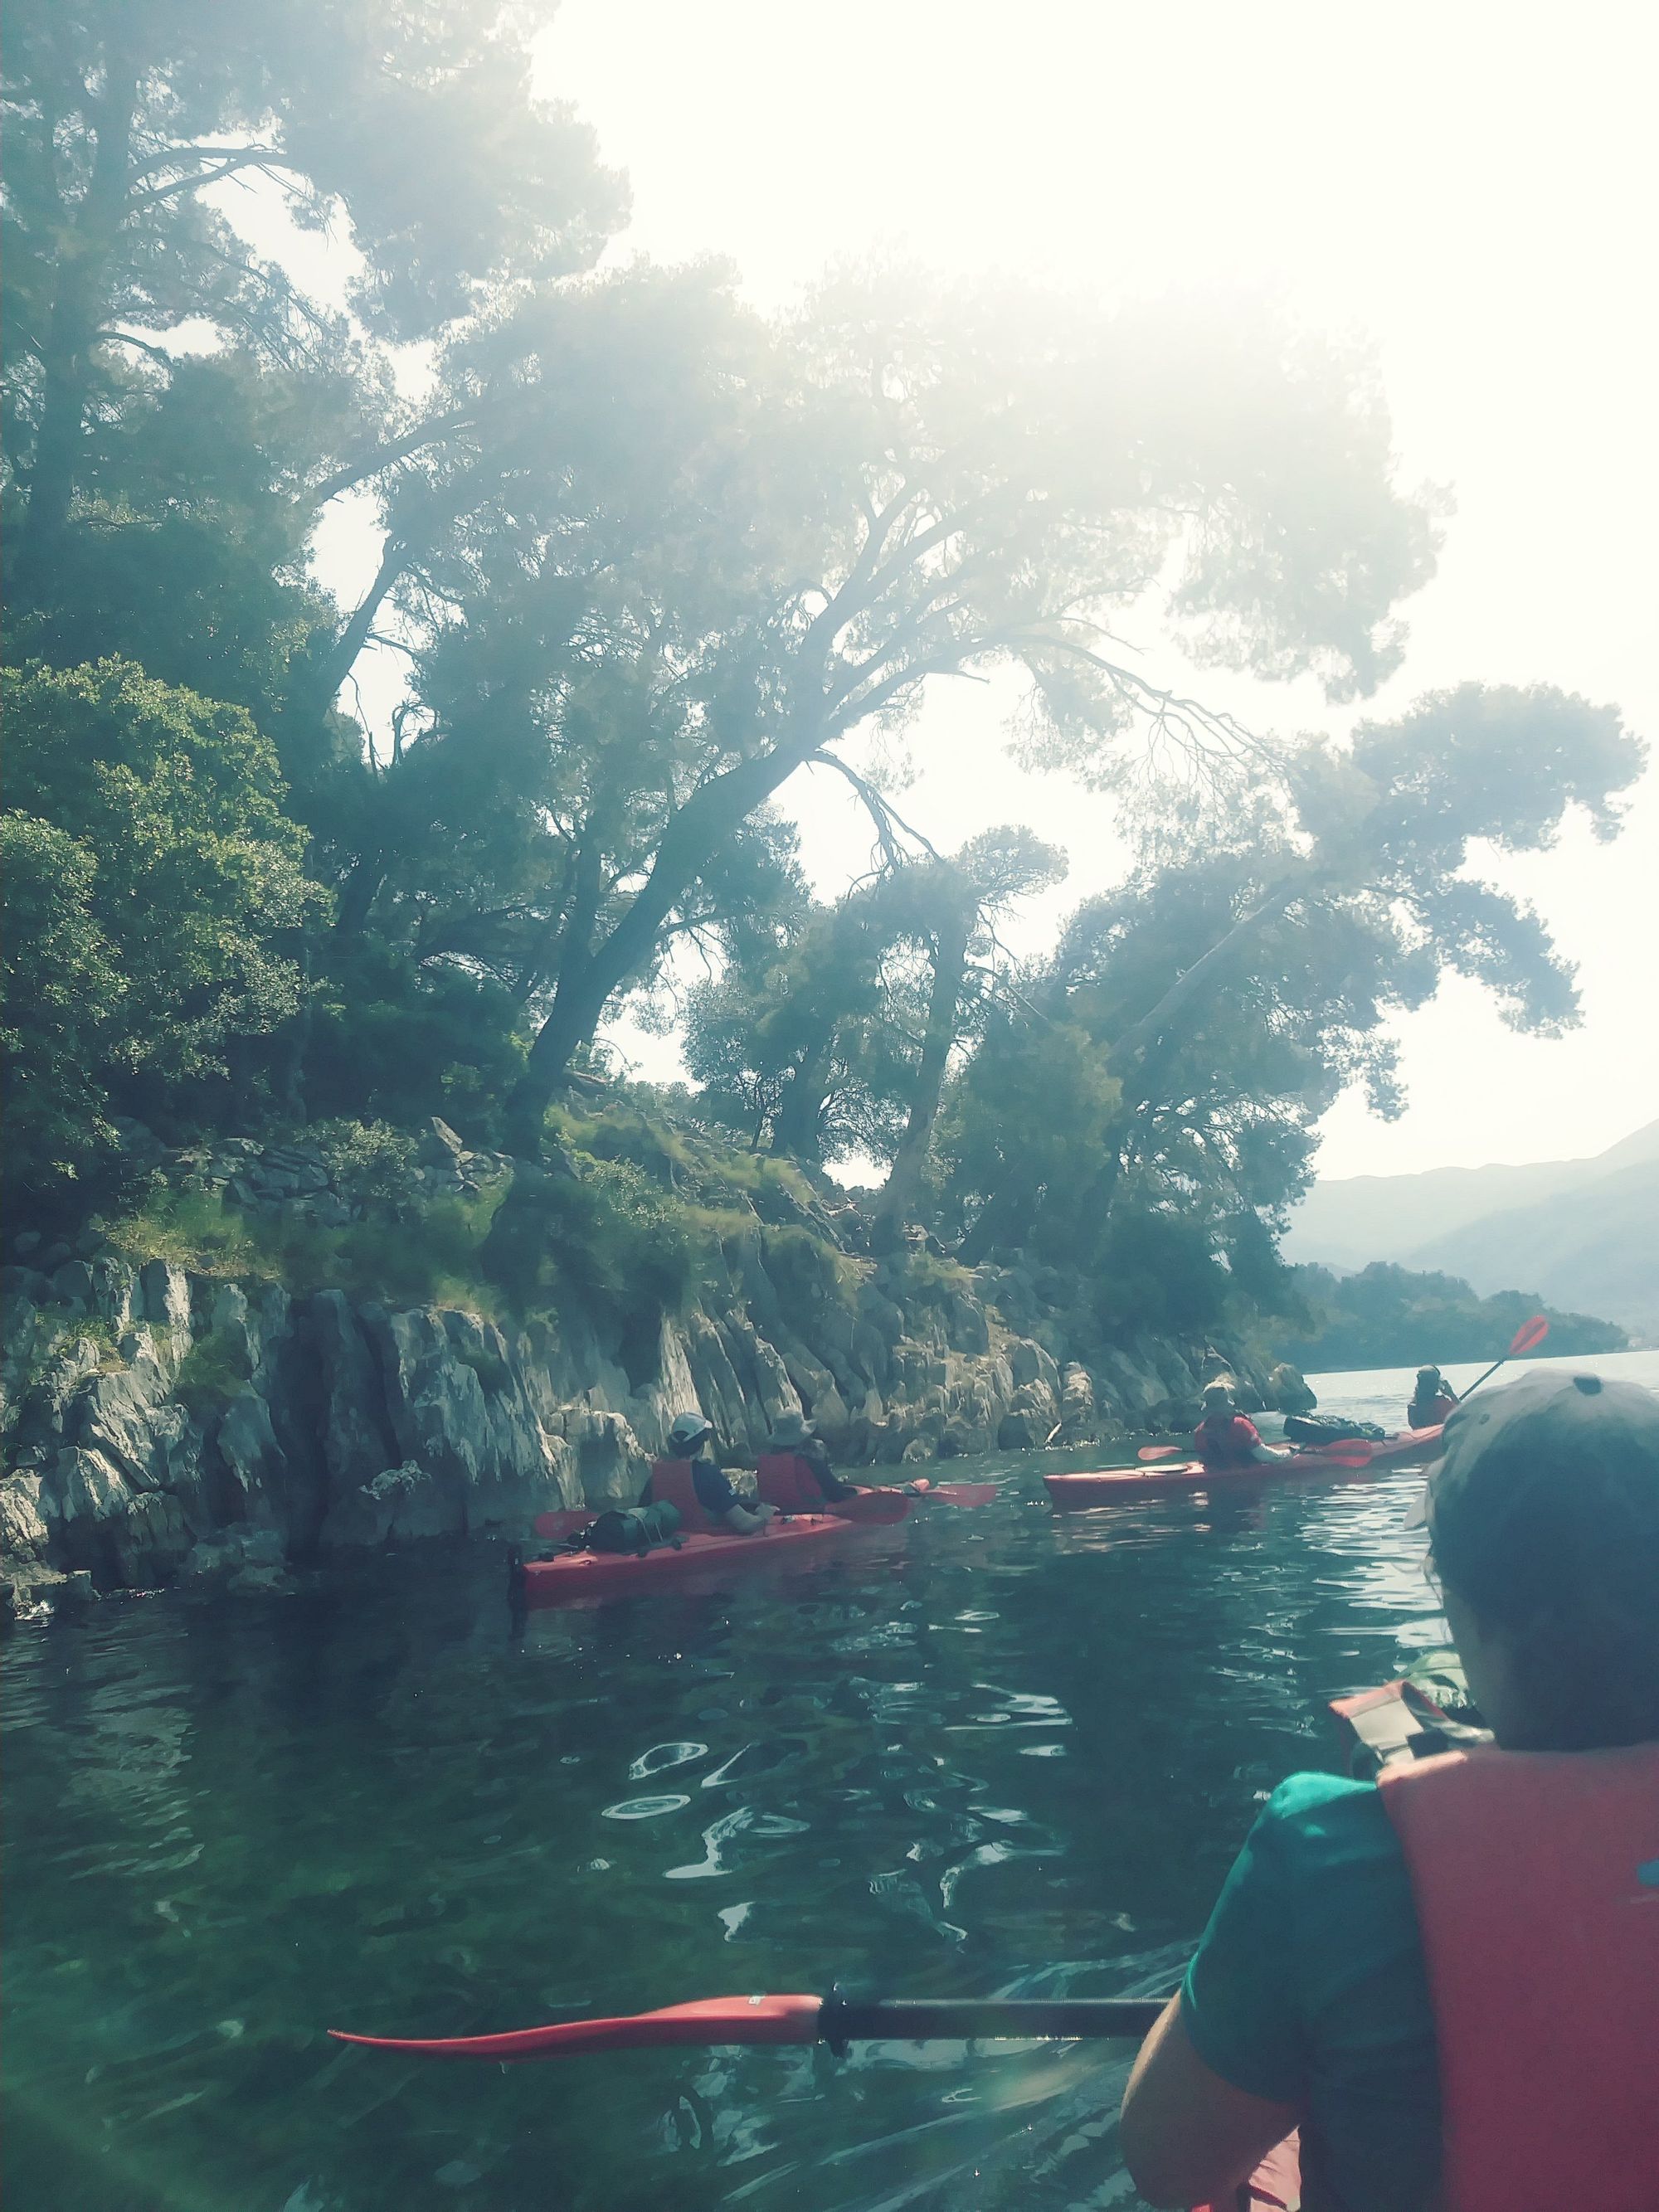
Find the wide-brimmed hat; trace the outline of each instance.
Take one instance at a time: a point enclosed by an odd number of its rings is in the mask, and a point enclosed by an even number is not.
[[[773,1428],[771,1440],[775,1443],[791,1445],[814,1439],[817,1433],[815,1425],[799,1412],[787,1412],[780,1415]]]
[[[1224,1404],[1231,1405],[1234,1401],[1235,1384],[1230,1378],[1218,1377],[1205,1385],[1203,1392],[1203,1401],[1206,1407]]]

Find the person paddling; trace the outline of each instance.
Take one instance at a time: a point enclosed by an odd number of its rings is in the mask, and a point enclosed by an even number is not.
[[[806,1471],[824,1500],[832,1502],[857,1495],[857,1486],[844,1483],[836,1475],[815,1425],[798,1412],[787,1412],[779,1417],[769,1438],[769,1452],[778,1455],[791,1455]]]
[[[683,1413],[674,1418],[666,1443],[670,1459],[690,1462],[689,1472],[697,1504],[725,1530],[733,1534],[755,1534],[764,1533],[778,1510],[769,1504],[750,1504],[737,1492],[709,1449],[714,1434],[712,1424],[700,1413]],[[648,1479],[638,1503],[643,1506],[653,1503],[653,1480]]]
[[[1437,1366],[1425,1365],[1417,1370],[1414,1391],[1407,1411],[1407,1427],[1414,1429],[1441,1425],[1445,1422],[1460,1401],[1444,1381]]]
[[[1235,1863],[1182,1985],[1139,2053],[1122,2106],[1121,2147],[1137,2188],[1157,2206],[1223,2201],[1272,2146],[1300,2126],[1304,2212],[1553,2212],[1574,2203],[1607,2212],[1650,2212],[1659,2202],[1659,1396],[1637,1385],[1540,1370],[1452,1412],[1428,1497],[1431,1567],[1474,1695],[1496,1743],[1388,1767],[1376,1784],[1300,1773],[1273,1792]]]
[[[1204,1387],[1202,1418],[1194,1434],[1194,1445],[1206,1472],[1222,1473],[1283,1456],[1264,1445],[1253,1422],[1237,1411],[1231,1381],[1218,1378]]]

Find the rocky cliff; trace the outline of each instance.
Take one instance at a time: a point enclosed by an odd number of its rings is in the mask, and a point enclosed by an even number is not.
[[[23,1234],[1,1273],[0,1571],[19,1607],[93,1588],[151,1587],[202,1574],[277,1583],[293,1562],[417,1539],[524,1532],[539,1510],[633,1498],[675,1413],[700,1405],[738,1459],[757,1453],[782,1412],[806,1411],[844,1463],[883,1465],[1030,1448],[1049,1437],[1075,1444],[1191,1420],[1204,1373],[1230,1364],[1259,1392],[1263,1380],[1238,1360],[1148,1340],[1107,1345],[1088,1324],[1074,1282],[1019,1263],[964,1271],[913,1247],[878,1262],[846,1252],[802,1228],[757,1219],[720,1238],[718,1262],[698,1301],[641,1333],[609,1331],[573,1310],[503,1325],[455,1306],[396,1307],[331,1288],[308,1291],[125,1257],[95,1230],[71,1247]],[[256,1146],[191,1174],[237,1204],[349,1217],[352,1198],[303,1146],[270,1159]],[[459,1186],[504,1164],[438,1149],[426,1184]]]

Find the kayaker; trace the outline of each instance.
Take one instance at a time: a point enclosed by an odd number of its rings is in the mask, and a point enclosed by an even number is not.
[[[836,1474],[814,1425],[798,1412],[785,1412],[775,1424],[768,1446],[771,1454],[791,1455],[807,1469],[814,1484],[827,1502],[856,1496],[858,1486],[842,1482]]]
[[[674,1417],[667,1438],[667,1455],[688,1462],[696,1503],[726,1531],[735,1534],[755,1534],[764,1533],[778,1510],[767,1503],[750,1504],[741,1497],[708,1448],[714,1436],[713,1425],[701,1413],[684,1413]],[[653,1502],[653,1486],[649,1478],[638,1502],[643,1506]]]
[[[1300,1773],[1273,1792],[1236,1862],[1178,1996],[1141,2049],[1123,2102],[1121,2147],[1136,2187],[1155,2205],[1222,2202],[1271,2146],[1300,2127],[1304,2212],[1547,2212],[1577,2203],[1607,2212],[1649,2212],[1659,2194],[1659,1396],[1634,1384],[1540,1370],[1453,1411],[1428,1498],[1431,1565],[1474,1695],[1496,1745],[1389,1767],[1375,1784]]]
[[[1231,1381],[1219,1377],[1204,1387],[1202,1418],[1194,1434],[1194,1449],[1206,1472],[1221,1473],[1283,1456],[1263,1444],[1254,1422],[1237,1411]]]
[[[1414,1391],[1407,1410],[1407,1428],[1422,1428],[1443,1425],[1458,1404],[1458,1398],[1445,1382],[1437,1365],[1425,1365],[1417,1370]]]

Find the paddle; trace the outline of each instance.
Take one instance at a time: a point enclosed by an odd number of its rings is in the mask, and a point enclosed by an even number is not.
[[[1544,1340],[1549,1331],[1550,1324],[1547,1316],[1540,1314],[1533,1316],[1518,1329],[1505,1352],[1476,1379],[1462,1395],[1463,1401],[1508,1361],[1530,1352]]]
[[[836,2051],[854,2040],[999,2039],[1103,2038],[1139,2039],[1149,2032],[1164,2008],[1167,1999],[945,2000],[851,2002],[835,1991],[827,1998],[802,1995],[762,1995],[702,2000],[635,2015],[568,2021],[502,2033],[426,2040],[363,2036],[331,2028],[329,2035],[343,2042],[409,2055],[510,2061],[647,2047],[811,2045],[822,2040]]]
[[[978,1507],[989,1503],[998,1496],[998,1486],[993,1483],[929,1483],[926,1486],[917,1486],[917,1494],[927,1499],[939,1499],[957,1506],[965,1508]]]

